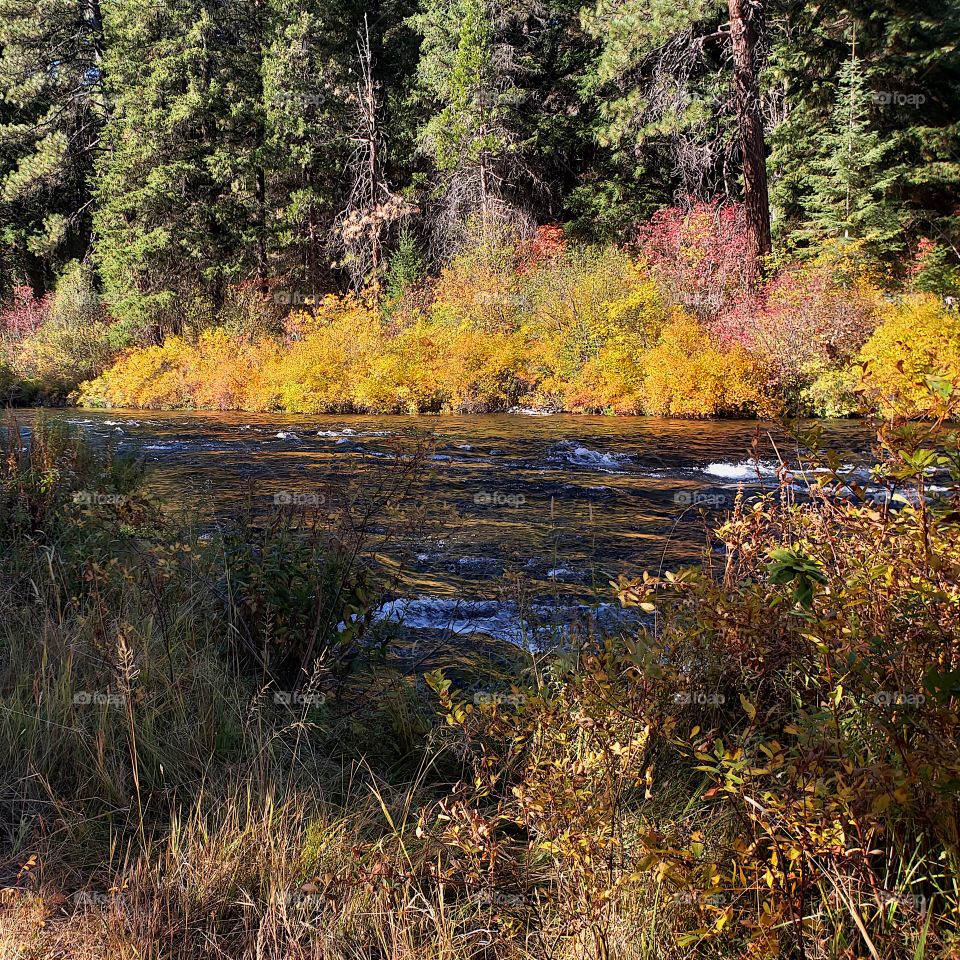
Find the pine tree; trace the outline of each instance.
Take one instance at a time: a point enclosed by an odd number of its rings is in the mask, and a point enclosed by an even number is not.
[[[259,24],[259,5],[243,1],[214,5],[198,0],[176,0],[160,6],[149,0],[113,0],[107,12],[107,30],[111,40],[106,66],[116,107],[105,134],[108,148],[98,168],[97,256],[99,269],[118,316],[134,329],[179,330],[185,321],[209,322],[224,301],[229,283],[255,276],[262,280],[265,220],[262,93],[260,38],[251,27]]]
[[[359,4],[311,1],[293,7],[284,0],[270,0],[270,35],[265,62],[265,93],[269,163],[268,206],[271,212],[271,273],[286,285],[312,293],[331,281],[338,252],[334,225],[350,196],[350,185],[345,174],[352,150],[350,135],[354,117],[349,100],[355,91],[356,39],[364,18]]]
[[[89,179],[108,111],[103,85],[103,28],[98,0],[0,0],[0,212],[1,216],[0,247],[7,250],[11,270],[41,293],[52,287],[58,270],[70,260],[86,256],[90,242],[92,215]]]
[[[960,260],[960,212],[955,201],[960,185],[960,49],[955,41],[960,32],[960,5],[939,0],[913,0],[907,6],[895,0],[841,0],[828,6],[811,4],[808,0],[778,0],[784,6],[780,20],[786,27],[773,37],[768,83],[777,89],[780,120],[773,131],[770,167],[773,179],[772,197],[778,236],[788,249],[803,250],[810,240],[809,208],[811,160],[821,154],[824,138],[835,137],[838,101],[837,80],[850,56],[850,37],[856,35],[857,59],[876,97],[869,99],[869,127],[887,147],[883,161],[887,201],[899,206],[905,217],[899,245],[889,241],[880,245],[892,253],[894,265],[906,263],[905,253],[926,236]]]
[[[515,48],[497,38],[495,31],[495,11],[486,0],[439,0],[410,21],[424,35],[418,78],[422,97],[433,106],[433,112],[420,131],[420,147],[433,161],[436,178],[435,237],[442,249],[456,248],[475,230],[483,242],[491,240],[503,227],[523,225],[524,217],[520,207],[520,186],[526,176],[524,130],[518,111],[528,97],[515,76],[520,67]]]
[[[735,195],[737,191],[736,164],[732,161],[738,150],[730,76],[727,67],[729,39],[723,25],[728,16],[727,3],[714,0],[662,3],[651,0],[602,0],[584,11],[584,24],[600,46],[593,67],[584,80],[584,94],[599,102],[596,134],[601,146],[611,150],[619,168],[632,180],[653,182],[657,188],[655,200],[668,203],[676,193],[710,200],[718,194]]]
[[[870,128],[870,111],[873,98],[867,87],[865,74],[854,43],[850,58],[841,67],[831,125],[823,137],[820,157],[811,159],[809,181],[810,195],[806,203],[809,224],[803,234],[814,240],[826,238],[861,239],[878,252],[882,252],[900,236],[905,214],[893,194],[902,171],[886,162],[892,144]]]

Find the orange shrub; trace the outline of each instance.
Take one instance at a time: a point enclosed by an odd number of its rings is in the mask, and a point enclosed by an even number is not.
[[[193,405],[189,389],[189,356],[193,348],[180,337],[171,337],[159,345],[128,351],[119,358],[116,363],[95,380],[81,385],[81,401],[88,404],[118,407],[159,408]]]
[[[442,322],[464,323],[487,332],[512,332],[520,320],[519,284],[514,247],[501,243],[497,243],[461,254],[444,269],[433,287],[432,319]]]
[[[639,414],[644,412],[644,396],[643,392],[644,372],[641,362],[643,354],[622,344],[608,344],[601,348],[597,355],[586,363],[578,375],[564,390],[564,406],[572,412],[587,413]]]

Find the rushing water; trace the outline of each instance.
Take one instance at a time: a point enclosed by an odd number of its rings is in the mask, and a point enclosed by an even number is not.
[[[613,598],[608,583],[621,574],[633,575],[697,559],[706,547],[705,523],[719,518],[742,486],[749,490],[773,485],[777,451],[789,463],[796,463],[797,448],[767,425],[749,421],[688,421],[672,419],[505,415],[461,417],[353,417],[55,410],[45,415],[80,427],[97,441],[111,440],[121,451],[138,451],[148,463],[148,491],[169,509],[193,511],[210,522],[253,505],[267,510],[276,499],[309,502],[333,485],[373,488],[382,483],[399,448],[413,432],[431,438],[414,495],[424,508],[423,523],[403,542],[396,542],[382,560],[393,572],[393,591],[380,612],[383,619],[402,619],[407,626],[441,628],[519,640],[518,611],[525,604],[565,623],[590,606],[601,618]],[[838,421],[827,425],[824,439],[854,462],[865,462],[870,437],[862,424]],[[20,422],[28,426],[33,412],[20,412]]]

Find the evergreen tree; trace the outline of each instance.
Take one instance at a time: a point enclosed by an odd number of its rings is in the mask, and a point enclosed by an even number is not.
[[[229,283],[261,274],[265,224],[263,173],[263,122],[260,38],[251,27],[260,24],[258,0],[213,4],[198,0],[176,0],[160,6],[149,0],[113,0],[107,12],[107,32],[111,42],[106,66],[116,107],[106,135],[108,148],[98,168],[97,256],[100,274],[115,304],[115,313],[135,329],[179,330],[185,321],[209,322],[223,302]]]
[[[432,105],[432,114],[421,129],[420,146],[433,161],[436,176],[435,235],[441,247],[454,248],[465,240],[465,229],[475,229],[488,241],[500,228],[523,224],[521,186],[527,172],[524,155],[526,144],[519,112],[528,97],[516,78],[521,66],[516,49],[495,36],[496,10],[484,0],[438,0],[411,21],[424,37],[418,77],[423,98]],[[501,32],[509,23],[509,15],[503,14]]]
[[[52,287],[58,270],[71,259],[85,257],[90,243],[92,217],[90,175],[108,111],[103,86],[103,28],[98,0],[0,0],[0,235],[0,250],[5,248],[10,270],[40,293]]]
[[[413,286],[422,280],[425,272],[424,264],[416,238],[409,227],[403,227],[399,232],[396,247],[389,259],[387,272],[384,285],[384,291],[388,303],[396,303]]]
[[[283,0],[270,0],[270,37],[265,64],[265,85],[269,165],[268,206],[271,212],[272,274],[288,285],[311,292],[330,282],[332,265],[337,255],[334,231],[336,219],[347,203],[351,188],[345,173],[351,153],[350,131],[353,118],[349,99],[355,92],[356,39],[364,18],[359,4],[308,1],[293,8]]]
[[[662,205],[678,193],[708,200],[718,194],[734,195],[737,191],[735,154],[738,150],[730,78],[726,68],[729,40],[723,28],[728,6],[715,0],[689,0],[664,4],[653,0],[603,0],[583,13],[586,28],[599,44],[598,55],[584,82],[584,93],[600,102],[596,134],[602,146],[610,148],[617,164],[632,181],[653,181],[657,186],[653,201]]]
[[[773,39],[768,83],[778,91],[775,115],[779,118],[772,135],[773,148],[770,161],[777,232],[790,249],[802,248],[809,242],[810,163],[821,153],[822,141],[836,130],[837,83],[845,62],[850,59],[850,37],[855,34],[859,67],[869,79],[869,128],[887,146],[882,166],[898,174],[894,182],[885,174],[887,201],[899,209],[904,229],[900,248],[914,247],[921,237],[929,237],[960,260],[960,213],[955,202],[960,185],[960,50],[955,41],[960,32],[960,5],[932,0],[916,0],[907,6],[894,0],[842,0],[827,7],[802,0],[779,0],[784,5],[779,21],[782,28]]]
[[[886,162],[892,144],[870,128],[870,107],[873,97],[867,88],[865,74],[854,47],[851,56],[841,67],[831,125],[823,136],[820,157],[811,158],[809,165],[810,196],[807,200],[808,224],[802,233],[816,240],[825,237],[866,240],[874,249],[882,252],[899,237],[903,223],[903,212],[894,197],[894,189],[903,172]]]

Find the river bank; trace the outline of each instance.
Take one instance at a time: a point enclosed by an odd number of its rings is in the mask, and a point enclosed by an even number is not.
[[[460,254],[439,275],[387,292],[375,287],[350,294],[313,294],[292,299],[279,281],[260,290],[232,289],[217,312],[192,314],[186,304],[145,329],[119,324],[89,278],[81,275],[42,305],[24,292],[15,332],[6,332],[0,315],[0,396],[38,392],[102,409],[245,411],[314,414],[483,414],[525,409],[543,413],[636,414],[697,418],[795,416],[835,417],[867,412],[913,416],[936,415],[927,395],[914,389],[918,379],[960,377],[960,315],[931,292],[884,288],[855,246],[829,246],[808,259],[784,265],[759,285],[741,271],[697,267],[702,251],[682,244],[671,252],[555,244],[547,253],[518,240]],[[706,230],[715,223],[707,209],[690,216]]]
[[[957,751],[957,436],[930,426],[888,435],[890,454],[875,472],[838,454],[811,461],[821,495],[799,496],[800,469],[770,479],[761,446],[745,461],[729,455],[746,436],[700,437],[685,420],[615,443],[615,422],[536,418],[516,427],[481,417],[442,437],[395,439],[380,422],[255,417],[229,426],[182,415],[138,417],[74,424],[72,437],[42,419],[24,425],[29,446],[7,435],[0,473],[0,776],[0,948],[32,960],[51,956],[353,960],[357,957],[664,958],[871,954],[949,957],[958,940],[953,821],[960,767]],[[542,518],[564,506],[552,485],[615,484],[614,506],[636,485],[669,482],[676,507],[699,507],[690,485],[704,480],[735,495],[732,512],[706,516],[701,564],[606,585],[606,599],[631,618],[582,630],[558,619],[550,646],[491,638],[485,646],[461,642],[458,619],[413,647],[378,618],[383,555],[399,540],[407,553],[423,544],[424,509],[454,500],[459,469],[475,509],[524,510],[523,493],[543,493]],[[665,541],[639,517],[640,496],[596,540],[614,563],[628,539],[603,547],[616,533]],[[209,512],[218,482],[233,475],[250,482],[227,489],[231,504],[260,501],[271,516],[254,523],[246,506]],[[494,465],[500,448],[510,469],[459,464],[478,449]],[[152,459],[145,477],[125,455],[139,449]],[[489,484],[516,475],[527,486],[501,491]],[[167,477],[150,493],[152,471]]]

